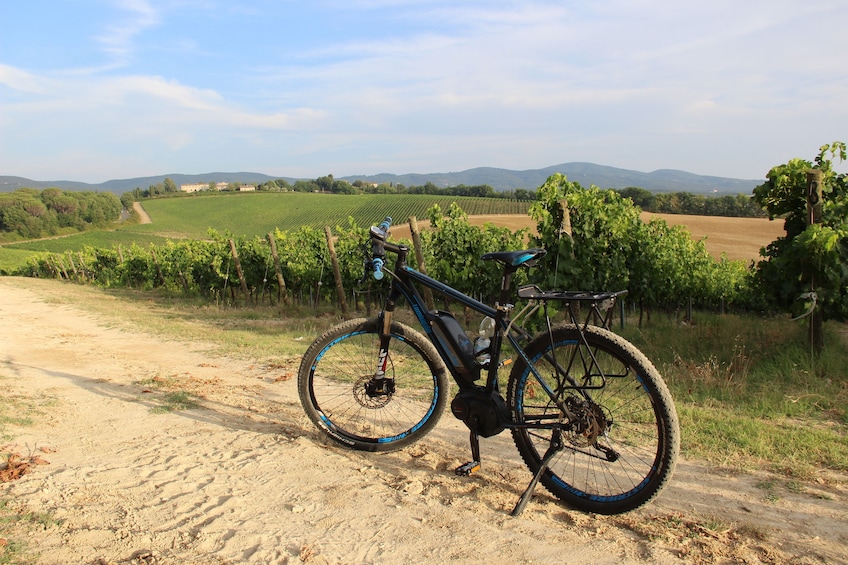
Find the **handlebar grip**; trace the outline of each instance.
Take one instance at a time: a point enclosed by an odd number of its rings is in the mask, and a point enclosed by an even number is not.
[[[378,241],[382,242],[386,240],[388,236],[388,231],[391,225],[392,219],[387,215],[379,225],[370,227],[370,235],[376,246]]]
[[[372,261],[372,265],[374,273],[374,277],[377,281],[384,279],[384,274],[382,268],[384,263],[381,258],[374,258]]]

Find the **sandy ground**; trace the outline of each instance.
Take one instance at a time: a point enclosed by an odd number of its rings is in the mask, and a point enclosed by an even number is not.
[[[779,476],[736,473],[682,460],[670,487],[648,507],[620,517],[591,516],[562,506],[540,488],[522,516],[508,515],[530,477],[506,434],[482,442],[484,468],[472,478],[456,477],[451,470],[467,457],[467,433],[448,412],[430,435],[410,449],[390,454],[357,453],[326,444],[305,417],[297,400],[295,379],[298,357],[278,364],[212,356],[208,345],[168,340],[123,328],[114,316],[92,314],[74,305],[59,282],[0,277],[0,381],[5,399],[30,407],[32,426],[7,426],[14,436],[1,450],[45,460],[21,478],[0,485],[0,499],[10,500],[7,510],[50,513],[53,519],[27,533],[29,546],[44,564],[401,563],[848,563],[848,476],[824,472],[812,482],[798,483]],[[198,407],[161,413],[165,391],[155,383],[173,383],[200,396]],[[118,311],[122,304],[104,293]]]

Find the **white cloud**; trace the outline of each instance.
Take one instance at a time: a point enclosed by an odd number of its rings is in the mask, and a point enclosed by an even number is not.
[[[112,56],[116,64],[125,64],[133,49],[133,43],[135,38],[149,28],[159,23],[159,13],[148,0],[116,0],[115,5],[127,13],[125,17],[107,26],[103,33],[96,38],[106,52]]]
[[[24,70],[0,63],[0,85],[4,85],[12,91],[16,91],[22,93],[29,93],[36,94],[44,92],[44,82],[37,76]]]

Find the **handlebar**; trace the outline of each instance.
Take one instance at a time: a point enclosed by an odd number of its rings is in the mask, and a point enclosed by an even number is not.
[[[390,227],[392,223],[392,219],[390,216],[386,216],[382,222],[377,226],[381,231],[387,234]]]

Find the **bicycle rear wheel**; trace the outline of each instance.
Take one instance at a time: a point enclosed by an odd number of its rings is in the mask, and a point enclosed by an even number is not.
[[[561,449],[550,461],[540,480],[552,494],[577,509],[602,514],[618,514],[640,507],[656,496],[670,480],[679,450],[679,427],[674,405],[665,383],[650,361],[630,343],[610,331],[595,327],[585,327],[582,332],[572,324],[554,328],[552,336],[542,335],[530,342],[525,351],[540,376],[541,382],[520,358],[509,377],[507,399],[514,420],[519,426],[511,430],[517,448],[531,472],[536,473],[552,444],[561,443]],[[565,417],[565,409],[572,413],[572,419]]]
[[[396,322],[391,323],[391,335],[385,379],[379,387],[374,385],[379,351],[379,328],[377,320],[356,319],[334,326],[311,344],[301,362],[298,375],[298,391],[303,408],[314,424],[334,440],[345,446],[365,451],[388,451],[401,448],[420,439],[436,424],[444,410],[448,386],[445,367],[434,347],[422,334],[403,324]]]

